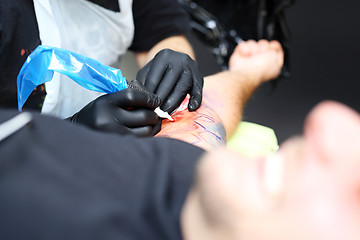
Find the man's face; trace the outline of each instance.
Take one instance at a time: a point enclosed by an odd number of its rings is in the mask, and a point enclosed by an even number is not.
[[[200,162],[195,189],[199,194],[203,209],[213,226],[219,227],[227,232],[230,238],[246,240],[272,239],[283,240],[324,239],[329,240],[342,239],[360,239],[360,116],[352,110],[338,103],[332,102],[323,102],[313,109],[307,118],[304,128],[304,136],[291,139],[282,144],[276,157],[257,159],[249,159],[241,157],[237,154],[224,149],[209,154]]]

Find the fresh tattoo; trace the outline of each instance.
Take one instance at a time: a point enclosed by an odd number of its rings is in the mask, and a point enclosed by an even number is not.
[[[186,98],[176,112],[172,114],[173,122],[168,120],[163,120],[162,124],[162,128],[160,132],[155,136],[160,137],[166,137],[178,139],[192,144],[206,149],[216,148],[217,146],[226,144],[226,134],[225,129],[220,119],[217,114],[213,111],[211,107],[204,102],[198,110],[194,112],[190,112],[187,110],[188,98]]]

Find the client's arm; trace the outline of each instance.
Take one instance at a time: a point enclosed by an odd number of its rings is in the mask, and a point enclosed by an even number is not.
[[[255,89],[262,83],[278,76],[283,64],[283,52],[280,44],[276,41],[269,42],[264,40],[258,42],[252,41],[243,42],[238,45],[230,59],[229,66],[229,71],[222,72],[205,78],[204,89],[204,98],[201,107],[195,112],[188,112],[184,103],[172,116],[175,120],[173,123],[167,120],[163,121],[162,129],[157,136],[169,137],[179,139],[193,144],[206,149],[209,149],[226,143],[226,139],[230,138],[241,119],[243,108],[245,104]]]

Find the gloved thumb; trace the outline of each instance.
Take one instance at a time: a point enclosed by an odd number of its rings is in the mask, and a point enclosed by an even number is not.
[[[135,80],[131,80],[133,81],[128,81],[128,88],[119,92],[112,93],[108,95],[108,96],[114,104],[124,109],[141,108],[145,108],[153,110],[161,104],[161,98],[156,95],[150,92],[139,82]]]

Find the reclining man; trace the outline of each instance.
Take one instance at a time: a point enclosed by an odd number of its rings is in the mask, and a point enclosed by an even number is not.
[[[239,44],[230,62],[230,70],[207,78],[204,90],[204,102],[198,111],[190,113],[181,109],[174,115],[175,123],[167,123],[159,134],[169,138],[139,138],[100,133],[47,117],[24,113],[0,125],[3,137],[0,143],[0,239],[36,238],[41,239],[249,239],[358,239],[360,214],[358,192],[360,181],[358,172],[360,151],[353,144],[358,142],[360,134],[360,118],[355,112],[339,104],[328,102],[320,105],[310,114],[306,123],[304,137],[293,139],[283,145],[276,156],[259,159],[246,159],[221,147],[207,152],[184,141],[209,149],[224,142],[229,137],[241,117],[242,107],[253,90],[262,82],[278,76],[282,65],[282,51],[278,42],[250,41]],[[14,112],[2,111],[0,117],[1,123],[14,116]],[[2,129],[24,125],[5,137]],[[183,141],[173,140],[168,137],[178,138]],[[187,129],[181,132],[184,124]]]

